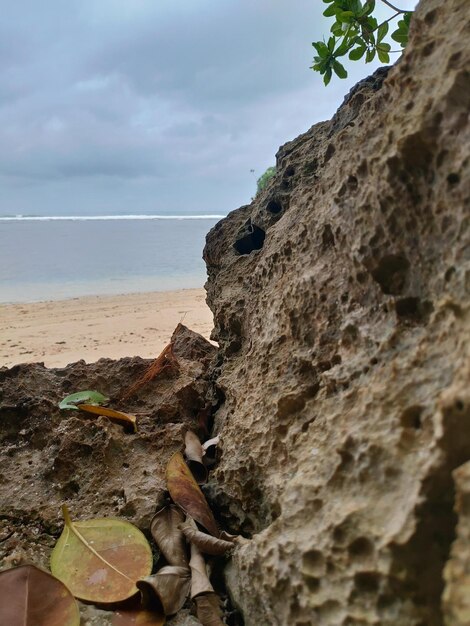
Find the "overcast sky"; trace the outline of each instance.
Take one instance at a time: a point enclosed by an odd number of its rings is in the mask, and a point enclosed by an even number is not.
[[[321,39],[330,26],[320,14],[326,6],[319,0],[24,0],[13,2],[1,0],[0,43],[0,215],[14,214],[207,213],[223,214],[249,201],[255,190],[255,179],[273,162],[278,146],[308,129],[313,123],[331,117],[350,87],[374,68],[360,63],[349,64],[349,80],[335,80],[325,89],[320,76],[309,69],[313,55],[312,40]],[[400,5],[410,8],[414,3],[408,0]]]

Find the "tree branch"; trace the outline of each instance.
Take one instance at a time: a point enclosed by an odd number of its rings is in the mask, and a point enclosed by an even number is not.
[[[392,4],[389,0],[381,0],[382,2],[395,11],[399,14],[407,13],[407,11],[405,10],[400,9]]]

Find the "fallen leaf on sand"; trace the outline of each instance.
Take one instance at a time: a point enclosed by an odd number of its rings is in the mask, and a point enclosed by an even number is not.
[[[219,537],[219,531],[216,522],[204,496],[185,462],[181,453],[177,452],[171,458],[167,466],[166,474],[167,480],[167,487],[174,502],[183,509],[184,512],[198,522],[210,533],[215,536]]]
[[[103,416],[115,421],[123,422],[132,426],[134,432],[137,432],[136,418],[135,416],[118,411],[109,408],[86,404],[78,404],[77,408],[85,412],[91,413],[96,415]]]
[[[182,608],[188,596],[191,583],[190,572],[189,567],[182,567],[169,565],[163,567],[155,574],[142,579],[137,582],[137,587],[142,592],[144,606],[152,607],[161,604],[165,615],[174,615]]]
[[[78,606],[73,596],[63,583],[50,574],[32,565],[25,565],[0,572],[0,625],[5,626],[79,626],[80,618]]]
[[[101,603],[111,603],[125,600],[137,592],[136,581],[149,575],[151,571],[153,562],[152,551],[143,533],[129,522],[111,518],[92,519],[73,523],[64,504],[63,511],[65,523],[64,529],[52,552],[50,564],[52,573],[67,586],[75,597],[87,601]]]
[[[185,516],[181,509],[174,505],[170,505],[163,508],[156,513],[151,521],[150,528],[151,533],[159,549],[169,564],[184,567],[188,567],[188,561],[186,544],[183,533],[179,526],[184,520]]]
[[[193,544],[203,553],[216,556],[218,555],[222,555],[231,550],[236,546],[232,541],[227,541],[213,536],[198,530],[193,520],[189,518],[184,523],[180,524],[180,528],[189,543]]]
[[[198,436],[192,431],[188,430],[185,435],[185,455],[187,464],[198,484],[204,484],[207,480],[207,470],[203,462],[204,451]]]
[[[80,403],[87,403],[95,405],[103,404],[109,400],[106,396],[96,391],[87,390],[85,391],[77,392],[69,395],[64,398],[59,404],[59,409],[78,410],[76,405]]]

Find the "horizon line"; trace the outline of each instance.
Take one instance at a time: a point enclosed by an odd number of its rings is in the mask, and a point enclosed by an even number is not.
[[[152,215],[138,214],[134,215],[130,214],[128,215],[101,215],[79,216],[26,216],[22,215],[8,216],[0,216],[0,221],[94,221],[117,220],[182,220],[221,219],[226,217],[226,215],[218,214],[194,215]]]

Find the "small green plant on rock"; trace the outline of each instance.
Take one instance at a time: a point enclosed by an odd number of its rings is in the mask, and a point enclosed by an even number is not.
[[[268,183],[270,179],[274,177],[276,173],[276,167],[274,166],[270,166],[257,181],[257,194],[264,190]]]
[[[376,0],[368,0],[364,3],[360,0],[322,0],[329,5],[323,13],[324,16],[334,18],[334,22],[331,28],[331,35],[327,42],[321,41],[311,43],[317,52],[311,68],[323,75],[324,84],[328,85],[334,72],[338,77],[344,79],[348,75],[346,69],[338,59],[347,55],[353,62],[365,58],[365,63],[370,63],[377,57],[383,63],[390,63],[390,54],[399,53],[403,50],[391,50],[391,45],[385,41],[392,20],[398,19],[397,28],[391,34],[391,39],[398,43],[402,49],[407,45],[410,21],[413,12],[398,8],[387,0],[381,0],[393,13],[389,18],[379,24],[373,14],[376,6]]]

